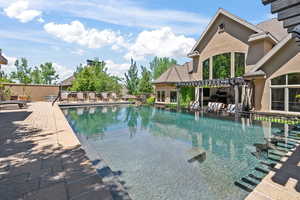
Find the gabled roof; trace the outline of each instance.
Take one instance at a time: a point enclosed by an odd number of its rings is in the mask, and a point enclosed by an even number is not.
[[[0,51],[0,64],[2,64],[7,65],[8,61],[7,60],[4,56],[3,57]]]
[[[189,54],[193,54],[193,52],[194,52],[201,41],[211,28],[212,27],[214,23],[220,15],[223,15],[241,24],[257,33],[263,32],[263,30],[256,26],[242,19],[237,16],[236,16],[221,8],[217,11],[217,12],[213,19],[212,19],[207,27],[200,37],[196,44],[194,46]]]
[[[184,82],[193,81],[192,75],[189,73],[189,69],[190,63],[187,63],[183,65],[175,65],[171,67],[165,72],[157,79],[154,81],[153,82],[154,84],[163,83],[171,83]]]
[[[252,70],[243,76],[252,76],[258,73],[258,71],[263,71],[259,69],[268,61],[282,48],[292,39],[292,35],[290,34],[289,33],[286,37],[273,48],[263,57],[259,60]]]
[[[283,22],[278,21],[276,18],[274,18],[262,22],[256,25],[259,28],[275,37],[278,41],[280,41],[285,38],[288,34],[287,30],[283,28]]]
[[[72,82],[75,80],[75,76],[73,75],[71,76],[60,83],[60,85],[65,86],[72,86]]]

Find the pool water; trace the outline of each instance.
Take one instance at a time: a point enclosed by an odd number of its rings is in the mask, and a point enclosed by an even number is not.
[[[86,146],[104,159],[112,171],[121,171],[119,179],[123,181],[132,199],[137,200],[223,200],[233,200],[243,199],[248,195],[246,191],[236,186],[234,182],[240,182],[249,188],[253,189],[253,185],[240,181],[244,178],[250,179],[248,175],[252,174],[262,179],[265,174],[254,169],[258,167],[267,169],[256,156],[250,154],[257,151],[254,144],[265,144],[265,138],[269,138],[274,131],[278,131],[278,127],[273,127],[267,122],[255,122],[250,119],[208,116],[197,113],[193,114],[181,112],[173,112],[152,107],[118,106],[114,107],[101,107],[71,108],[63,110],[67,119],[80,140]],[[257,180],[251,180],[257,184]]]

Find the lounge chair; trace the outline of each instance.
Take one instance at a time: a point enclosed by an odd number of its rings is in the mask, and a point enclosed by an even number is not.
[[[20,109],[25,107],[26,105],[27,107],[27,101],[13,100],[10,100],[6,101],[0,101],[0,105],[18,105]]]
[[[105,92],[101,93],[102,100],[104,101],[108,101],[109,100],[108,97],[108,93],[103,93]]]
[[[78,92],[77,95],[77,101],[82,101],[83,103],[84,99],[84,94],[82,92]]]
[[[200,103],[197,101],[195,101],[191,103],[190,108],[190,109],[195,110],[199,110],[200,108]]]
[[[67,101],[68,103],[69,100],[68,96],[69,98],[69,93],[63,92],[61,95],[61,101]]]
[[[227,112],[230,113],[235,113],[236,111],[236,105],[234,104],[229,104],[227,108]]]
[[[113,101],[116,101],[117,99],[117,94],[115,93],[111,93],[111,95],[110,95]]]
[[[88,92],[89,101],[94,101],[95,103],[96,99],[96,94],[92,92],[90,92],[89,94]]]

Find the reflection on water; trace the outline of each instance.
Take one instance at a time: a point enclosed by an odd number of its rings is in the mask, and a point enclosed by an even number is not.
[[[263,177],[255,169],[270,157],[269,150],[284,151],[284,147],[289,147],[287,137],[291,137],[288,125],[276,125],[266,121],[261,122],[253,121],[249,118],[234,118],[209,115],[199,112],[192,114],[167,111],[150,107],[120,106],[121,107],[74,108],[63,111],[75,132],[79,135],[79,139],[83,140],[103,156],[114,170],[124,171],[122,176],[131,189],[131,195],[137,199],[242,199],[248,194],[233,185],[234,181],[243,180],[248,174],[258,179]],[[178,185],[186,185],[179,188]]]

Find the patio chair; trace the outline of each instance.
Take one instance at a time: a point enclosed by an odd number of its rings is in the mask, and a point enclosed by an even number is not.
[[[229,104],[227,110],[228,113],[232,113],[232,114],[236,112],[236,105],[234,104]]]
[[[102,100],[104,101],[108,101],[109,100],[108,95],[108,93],[103,93],[105,92],[101,93]]]
[[[190,109],[195,110],[199,110],[200,109],[200,105],[199,101],[195,101],[191,103]]]
[[[76,95],[77,99],[77,101],[79,101],[83,102],[84,100],[84,94],[82,92],[78,92]]]
[[[115,93],[111,93],[111,95],[110,95],[113,101],[116,101],[117,99],[117,94]]]
[[[95,102],[96,100],[96,94],[92,92],[88,93],[89,102],[90,101],[91,101]]]
[[[67,101],[68,103],[69,100],[68,96],[69,98],[69,93],[63,92],[61,95],[61,101]]]
[[[210,102],[208,104],[207,112],[212,112],[213,110],[213,104],[214,103]]]

